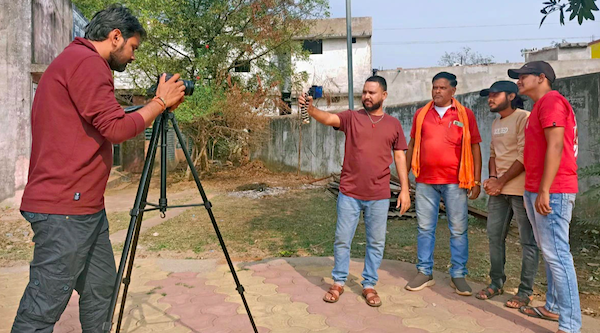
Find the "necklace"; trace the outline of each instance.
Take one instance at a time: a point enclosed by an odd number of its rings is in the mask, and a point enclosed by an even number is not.
[[[370,120],[372,124],[372,127],[375,128],[375,124],[376,124],[382,120],[383,120],[384,116],[383,114],[380,119],[374,122],[371,117],[369,112],[365,110],[366,113]]]

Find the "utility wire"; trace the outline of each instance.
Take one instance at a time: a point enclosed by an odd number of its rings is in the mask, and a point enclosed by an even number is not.
[[[430,27],[432,26],[424,27],[398,27],[376,28],[372,30],[379,31],[386,31],[409,30],[421,30],[444,29],[453,29],[476,28],[499,27],[513,27],[534,26],[538,28],[539,24],[493,24],[489,25],[470,25],[448,26],[440,26]],[[560,23],[547,23],[544,25],[557,25]]]
[[[393,46],[397,45],[432,44],[450,44],[473,43],[488,43],[503,42],[526,41],[556,40],[590,39],[590,41],[594,38],[591,36],[580,36],[578,37],[565,37],[543,38],[522,38],[500,39],[492,39],[458,40],[448,40],[426,41],[402,41],[380,42],[373,42],[373,45],[386,45]]]

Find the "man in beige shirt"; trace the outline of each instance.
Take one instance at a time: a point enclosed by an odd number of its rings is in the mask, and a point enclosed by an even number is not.
[[[539,252],[534,237],[532,226],[527,216],[523,199],[525,179],[525,171],[523,163],[524,143],[524,130],[530,113],[522,109],[522,100],[517,94],[519,89],[515,83],[508,81],[498,81],[489,88],[481,91],[480,96],[487,96],[491,112],[497,113],[501,116],[495,119],[492,125],[492,137],[490,150],[489,171],[490,177],[483,183],[484,189],[489,196],[487,230],[489,240],[491,268],[490,272],[491,284],[475,296],[480,299],[488,299],[503,293],[503,287],[506,277],[504,270],[505,258],[505,241],[512,218],[515,217],[518,225],[522,250],[522,258],[521,281],[517,294],[506,302],[506,307],[517,308],[526,305],[531,301],[534,279],[537,272]]]

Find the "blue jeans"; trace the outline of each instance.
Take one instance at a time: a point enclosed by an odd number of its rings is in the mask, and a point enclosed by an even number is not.
[[[550,205],[552,212],[546,216],[539,214],[535,209],[537,194],[526,191],[524,195],[526,210],[532,225],[535,238],[544,258],[548,285],[545,308],[550,312],[559,314],[559,329],[571,333],[576,333],[580,332],[582,321],[577,279],[569,243],[569,228],[576,195],[563,193],[550,193]]]
[[[347,279],[349,271],[350,253],[351,243],[355,233],[358,224],[361,211],[364,211],[364,217],[366,232],[366,241],[367,241],[362,284],[364,288],[371,288],[375,286],[378,280],[378,275],[377,271],[381,263],[384,252],[388,212],[390,203],[389,199],[375,200],[369,201],[359,200],[345,195],[340,192],[337,201],[337,221],[334,248],[334,268],[332,272],[333,280],[337,283],[343,285]]]
[[[449,271],[452,278],[465,277],[468,273],[466,266],[468,259],[468,217],[467,190],[459,188],[459,184],[451,184],[433,185],[417,182],[415,203],[418,222],[417,249],[418,262],[416,266],[418,271],[426,275],[432,275],[434,262],[433,257],[435,242],[435,233],[438,220],[440,199],[444,200],[450,233],[451,267]]]

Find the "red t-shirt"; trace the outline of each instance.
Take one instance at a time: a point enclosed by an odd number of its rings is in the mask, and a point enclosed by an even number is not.
[[[417,177],[416,182],[431,184],[455,184],[459,183],[458,174],[461,156],[463,128],[463,124],[459,121],[457,108],[453,104],[441,118],[434,108],[433,103],[430,110],[419,109],[414,115],[411,133],[411,138],[415,138],[416,128],[416,120],[419,113],[424,111],[427,112],[423,122],[421,134],[421,158],[420,162],[421,170],[419,177]],[[470,109],[466,108],[468,118],[472,144],[480,143],[482,141],[474,114]]]
[[[578,193],[578,186],[577,167],[576,160],[578,152],[578,134],[575,114],[569,102],[558,91],[552,91],[546,94],[535,103],[525,128],[524,164],[526,172],[525,189],[530,192],[537,193],[543,176],[547,144],[544,129],[551,127],[564,127],[564,144],[559,169],[550,188],[550,193]]]
[[[145,124],[141,115],[136,113],[126,114],[115,98],[112,73],[107,61],[100,56],[90,42],[82,38],[76,38],[49,66],[41,78],[34,99],[31,116],[32,136],[32,146],[28,178],[21,204],[21,210],[30,212],[66,215],[83,215],[96,213],[104,208],[104,192],[112,164],[112,143],[118,143],[134,137],[144,130]]]
[[[340,119],[340,130],[346,134],[345,153],[340,182],[340,191],[345,195],[361,200],[374,200],[389,199],[391,196],[389,184],[390,178],[390,166],[393,160],[392,155],[392,150],[406,150],[407,146],[401,125],[398,119],[386,114],[383,115],[384,119],[380,120],[382,116],[371,116],[373,122],[377,122],[374,127],[365,110],[356,111],[348,110],[337,114]]]

